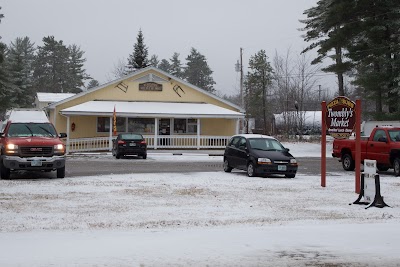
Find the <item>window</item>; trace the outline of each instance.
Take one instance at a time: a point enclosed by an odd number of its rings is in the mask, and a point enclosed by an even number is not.
[[[97,132],[109,132],[110,130],[110,118],[108,117],[98,117],[97,120]]]
[[[128,132],[132,132],[144,134],[154,134],[155,130],[155,120],[150,118],[128,118]]]
[[[110,132],[110,117],[98,117],[97,120],[97,132],[101,133]],[[117,117],[116,120],[117,128],[117,132],[125,132],[126,130],[126,118],[121,117]]]
[[[186,133],[193,134],[197,133],[197,119],[174,119],[174,133]]]
[[[186,133],[186,119],[174,119],[174,133]]]

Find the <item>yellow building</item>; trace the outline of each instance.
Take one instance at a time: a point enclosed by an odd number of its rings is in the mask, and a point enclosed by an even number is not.
[[[228,138],[239,132],[239,121],[244,118],[244,112],[240,107],[161,70],[151,67],[147,67],[124,77],[70,97],[52,104],[47,107],[50,117],[58,132],[67,132],[67,148],[69,152],[111,149],[113,134],[113,117],[115,109],[117,132],[133,132],[140,133],[146,138],[149,148],[194,148],[198,149],[207,148],[220,148],[224,147]]]

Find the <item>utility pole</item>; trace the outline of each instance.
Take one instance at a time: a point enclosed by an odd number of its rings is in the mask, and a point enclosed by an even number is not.
[[[240,61],[237,62],[236,67],[236,72],[240,72],[240,105],[244,110],[245,108],[244,100],[243,79],[243,50],[244,49],[240,48]],[[245,122],[242,118],[240,121],[240,132],[243,133],[245,132]],[[246,132],[248,132],[248,130],[247,128]],[[248,127],[248,125],[246,126]]]

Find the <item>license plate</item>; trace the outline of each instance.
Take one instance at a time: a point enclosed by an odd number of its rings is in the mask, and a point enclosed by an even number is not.
[[[31,166],[36,166],[34,167],[41,166],[42,166],[42,161],[38,160],[34,160],[32,161],[31,162]]]
[[[286,171],[287,170],[287,166],[285,165],[278,165],[278,171]]]
[[[136,143],[130,143],[129,146],[136,146]]]

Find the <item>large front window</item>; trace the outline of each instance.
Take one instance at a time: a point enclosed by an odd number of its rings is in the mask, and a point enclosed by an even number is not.
[[[193,134],[197,133],[197,119],[174,119],[174,133],[181,134],[187,133],[189,134]]]
[[[155,120],[150,118],[128,118],[128,132],[133,132],[143,134],[154,134],[155,130]]]
[[[97,132],[102,133],[110,132],[110,117],[98,117],[97,120]],[[117,117],[116,120],[117,128],[117,132],[125,132],[126,130],[126,118],[122,117]]]

